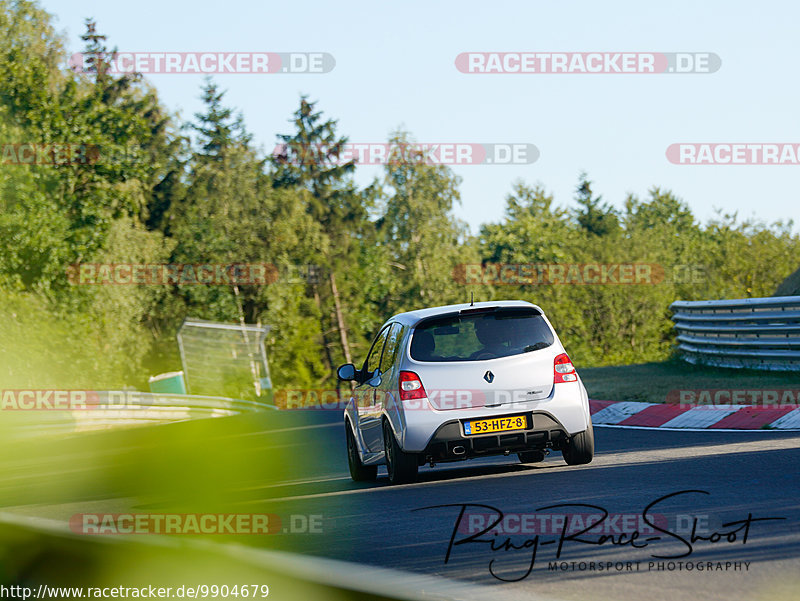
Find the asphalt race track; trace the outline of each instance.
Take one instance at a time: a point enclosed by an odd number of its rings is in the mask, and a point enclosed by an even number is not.
[[[418,483],[391,487],[382,468],[375,483],[352,483],[347,470],[341,415],[337,412],[284,412],[205,421],[206,430],[226,436],[226,423],[245,424],[229,436],[248,441],[249,455],[279,451],[305,461],[285,465],[280,478],[269,482],[241,482],[224,511],[281,514],[287,526],[291,515],[314,516],[321,533],[281,532],[270,536],[240,537],[236,542],[459,580],[491,587],[493,599],[721,599],[796,599],[800,590],[800,432],[728,432],[595,428],[597,456],[589,466],[568,467],[557,452],[540,464],[523,466],[512,456],[422,467]],[[65,520],[74,512],[124,509],[138,512],[153,507],[129,496],[61,505],[19,505],[11,511]],[[502,533],[478,533],[497,510],[503,512]],[[609,512],[600,532],[575,533],[587,523],[594,524],[603,510]],[[459,529],[454,527],[464,504],[483,504],[485,508],[467,507]],[[163,427],[162,433],[189,426],[177,424]],[[650,524],[641,517],[646,508],[656,502],[648,511]],[[462,542],[472,535],[487,542]],[[694,543],[691,535],[693,519],[697,519]],[[604,544],[590,544],[607,534]]]
[[[374,484],[355,484],[349,478],[343,444],[343,427],[329,414],[307,427],[323,450],[312,474],[269,491],[279,498],[246,502],[248,511],[262,510],[283,514],[303,512],[323,515],[324,534],[291,537],[306,553],[367,564],[444,576],[493,586],[498,598],[630,599],[757,599],[796,598],[800,589],[800,433],[754,432],[683,432],[613,428],[595,428],[597,455],[589,466],[568,467],[557,452],[540,464],[522,467],[514,456],[422,467],[418,484],[390,487],[382,470]],[[520,549],[492,551],[490,542],[454,545],[447,565],[444,560],[461,507],[421,508],[447,504],[482,504],[509,514],[529,514],[527,526],[513,518],[494,546],[499,549],[507,538]],[[627,541],[637,528],[643,530],[634,547],[606,542],[601,546],[565,540],[556,570],[548,569],[555,558],[562,525],[552,526],[552,516],[598,514],[599,509],[581,507],[541,508],[566,503],[589,504],[609,511],[608,526],[602,533],[579,537],[596,540],[603,534],[627,533]],[[689,541],[689,545],[669,534],[651,529],[638,518],[649,504],[669,494],[689,490],[707,491],[682,494],[657,504],[651,511],[657,524]],[[538,525],[542,526],[535,563],[528,576],[522,579],[531,563],[531,549]],[[691,540],[692,516],[699,518],[696,534],[721,541]],[[466,538],[484,523],[469,531],[467,516],[454,540]],[[473,508],[477,520],[498,514]],[[279,441],[272,435],[273,443],[293,445],[293,435]],[[724,525],[745,520],[753,518],[743,543],[747,523]],[[581,523],[572,521],[568,535],[580,529]],[[508,583],[494,578],[488,568],[493,559],[493,571]],[[617,566],[599,571],[600,562]],[[755,521],[767,517],[783,520]]]

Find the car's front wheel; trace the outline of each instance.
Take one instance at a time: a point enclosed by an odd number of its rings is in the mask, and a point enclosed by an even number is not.
[[[565,462],[569,465],[576,465],[587,464],[592,461],[594,452],[594,446],[593,429],[591,423],[587,429],[571,437],[567,444],[562,451]]]
[[[362,463],[356,446],[356,442],[350,425],[345,423],[346,433],[346,441],[349,471],[352,479],[357,482],[362,481],[374,481],[377,477],[377,466],[372,465],[367,466]]]
[[[388,422],[384,420],[383,427],[383,432],[385,455],[385,460],[389,479],[391,484],[409,483],[415,481],[418,473],[418,463],[416,454],[406,452],[401,449]]]

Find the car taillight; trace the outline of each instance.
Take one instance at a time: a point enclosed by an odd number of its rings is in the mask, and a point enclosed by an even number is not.
[[[427,396],[426,392],[419,377],[415,372],[407,371],[400,371],[399,378],[399,393],[401,401],[424,398]]]
[[[554,359],[554,383],[572,382],[577,380],[577,374],[575,373],[575,369],[570,359],[566,353],[562,353]]]

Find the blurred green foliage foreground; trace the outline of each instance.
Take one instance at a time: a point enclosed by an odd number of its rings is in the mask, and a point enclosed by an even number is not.
[[[659,181],[642,197],[632,194],[612,205],[598,196],[586,174],[579,174],[574,199],[554,199],[542,184],[509,183],[509,193],[485,200],[506,209],[502,219],[471,232],[457,217],[461,181],[448,167],[404,151],[405,160],[389,161],[370,186],[355,184],[356,163],[339,160],[347,138],[314,101],[302,97],[284,132],[276,132],[277,153],[256,148],[243,118],[225,103],[224,92],[211,80],[200,90],[205,108],[186,122],[169,112],[150,83],[139,74],[116,75],[107,69],[114,42],[102,36],[102,24],[90,24],[83,38],[86,71],[69,68],[68,42],[57,33],[51,16],[30,0],[0,0],[0,141],[6,151],[0,163],[0,381],[3,388],[52,386],[105,389],[133,386],[146,390],[147,376],[180,368],[174,336],[184,317],[272,325],[267,344],[275,386],[316,387],[329,386],[338,363],[361,360],[378,325],[394,312],[433,305],[499,298],[522,298],[543,306],[578,367],[665,360],[674,340],[667,306],[674,300],[768,296],[797,266],[800,242],[790,223],[762,224],[723,214],[702,225],[684,202]],[[79,285],[69,282],[69,266],[88,263],[179,264],[259,263],[273,265],[278,279],[239,286],[179,284]],[[659,282],[631,285],[497,285],[496,277],[465,283],[465,266],[508,264],[562,265],[647,263],[660,266]],[[89,161],[50,161],[46,152],[33,163],[20,161],[14,149],[27,144],[40,148],[55,144],[92,148]],[[386,140],[390,146],[406,148],[415,141],[409,132],[396,131]]]
[[[324,576],[294,559],[288,569],[275,563],[289,559],[264,555],[264,550],[296,551],[298,536],[321,540],[314,532],[284,533],[284,527],[297,528],[288,515],[272,513],[269,501],[280,492],[279,484],[307,476],[322,453],[311,436],[303,435],[307,417],[300,412],[272,412],[91,434],[21,437],[6,425],[0,428],[0,584],[66,586],[174,586],[265,584],[270,587],[270,599],[330,599],[369,598],[346,592],[347,587],[329,586]],[[212,515],[229,514],[267,515],[270,523],[269,533],[241,530],[233,523],[233,532],[220,528],[206,533],[123,533],[85,527],[82,514]],[[297,502],[291,505],[292,514],[306,514],[312,509]],[[325,511],[317,505],[312,511],[324,518]]]

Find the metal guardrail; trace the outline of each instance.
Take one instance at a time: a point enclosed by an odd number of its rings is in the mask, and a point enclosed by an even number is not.
[[[800,370],[800,296],[700,301],[675,301],[670,307],[677,332],[678,348],[686,361],[723,367],[763,369],[768,370]]]
[[[52,434],[80,432],[176,422],[217,417],[224,417],[275,409],[272,405],[259,402],[222,397],[155,393],[132,391],[97,391],[91,393],[85,407],[58,410],[16,411],[7,413],[4,417],[8,425],[10,420],[16,418],[15,430],[18,434],[27,435]]]

